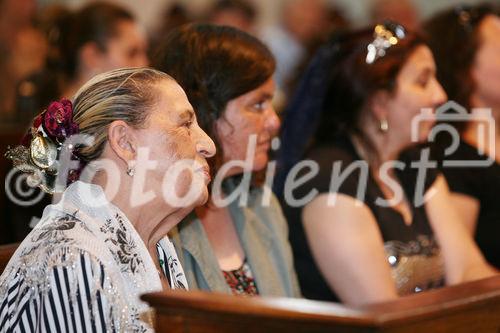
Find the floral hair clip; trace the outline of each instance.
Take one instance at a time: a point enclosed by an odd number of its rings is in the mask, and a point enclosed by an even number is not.
[[[374,31],[374,39],[367,47],[366,63],[371,64],[381,57],[385,56],[387,49],[397,44],[398,44],[399,40],[406,38],[406,32],[403,26],[394,22],[387,21],[383,24],[379,24],[375,26]]]
[[[28,174],[27,181],[29,186],[38,186],[44,191],[51,194],[55,193],[55,181],[59,167],[58,158],[66,139],[79,132],[79,127],[73,120],[73,109],[71,101],[63,99],[60,101],[51,103],[48,108],[35,118],[28,132],[23,138],[20,145],[13,148],[9,147],[5,155],[8,159],[12,160],[15,168],[23,172]],[[70,170],[69,181],[73,181],[77,179],[82,168],[78,170]],[[76,157],[75,152],[71,150],[71,154]],[[70,145],[68,148],[73,149]]]

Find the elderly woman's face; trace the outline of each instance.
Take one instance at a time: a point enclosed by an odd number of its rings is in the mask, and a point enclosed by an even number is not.
[[[215,155],[215,145],[205,132],[199,127],[193,109],[181,87],[173,81],[164,81],[158,85],[159,101],[149,115],[147,128],[137,130],[138,144],[139,148],[143,147],[145,152],[149,153],[148,159],[153,162],[148,166],[138,158],[136,170],[143,168],[149,169],[143,179],[145,184],[143,192],[152,191],[156,194],[155,198],[165,199],[165,195],[174,193],[179,198],[184,197],[192,190],[199,194],[194,199],[194,205],[199,205],[205,203],[208,197],[207,185],[210,180],[209,168],[205,158]],[[135,177],[140,177],[137,171]],[[179,170],[177,176],[175,170]]]
[[[475,61],[472,70],[472,75],[476,86],[476,90],[472,97],[471,103],[473,107],[494,107],[500,104],[500,95],[497,88],[500,87],[500,37],[500,18],[491,14],[483,19],[479,28],[479,32],[480,46],[476,54]]]
[[[226,162],[233,160],[246,160],[252,135],[256,141],[255,150],[253,157],[253,163],[251,167],[253,171],[262,170],[267,165],[268,159],[268,153],[271,146],[271,141],[278,131],[280,126],[280,121],[272,105],[272,100],[275,90],[275,81],[271,78],[259,87],[228,102],[224,116],[216,121],[217,134],[224,152],[223,161]],[[243,170],[237,168],[229,171],[228,176],[243,172]]]

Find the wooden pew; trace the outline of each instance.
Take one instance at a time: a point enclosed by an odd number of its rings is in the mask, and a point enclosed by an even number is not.
[[[200,292],[171,291],[143,295],[143,299],[156,309],[155,324],[157,332],[223,332],[276,332],[280,333],[297,332],[388,332],[395,333],[400,332],[411,333],[415,332],[434,333],[448,332],[459,333],[500,333],[500,276],[417,294],[401,298],[399,300],[357,308],[343,306],[339,304],[296,299],[270,298],[250,298]]]
[[[12,243],[14,244],[0,245],[0,274],[3,273],[3,272],[9,261],[12,256],[18,247],[20,243]]]

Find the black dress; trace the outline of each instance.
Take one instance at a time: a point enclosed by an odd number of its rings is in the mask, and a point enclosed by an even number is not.
[[[435,240],[423,205],[416,207],[412,204],[412,223],[408,226],[399,212],[389,207],[381,207],[375,203],[377,198],[385,198],[370,172],[368,172],[367,184],[364,198],[359,198],[369,207],[375,218],[383,238],[387,261],[391,268],[392,274],[399,294],[402,295],[440,286],[444,284],[444,269],[440,250]],[[289,223],[290,241],[292,246],[296,268],[302,293],[306,298],[329,301],[339,301],[338,297],[328,286],[316,264],[309,247],[301,219],[303,207],[291,207],[282,199],[285,214]],[[334,143],[327,146],[317,146],[311,149],[305,158],[315,161],[320,165],[320,171],[316,176],[291,192],[295,198],[301,198],[308,194],[311,190],[316,189],[318,194],[330,192],[330,183],[332,176],[332,163],[341,163],[341,171],[345,170],[352,162],[362,161],[348,137],[339,137]],[[396,173],[409,202],[413,202],[417,172],[408,165],[403,171]],[[358,186],[360,182],[361,171],[357,167],[344,181],[336,192],[356,198]],[[424,190],[431,186],[437,175],[437,169],[427,171]],[[409,163],[418,155],[416,150],[401,156],[402,161]],[[357,258],[351,258],[355,262]]]
[[[478,200],[480,205],[475,234],[475,239],[480,249],[488,262],[500,270],[500,203],[499,199],[500,189],[500,164],[493,162],[491,166],[483,167],[445,167],[441,165],[441,170],[445,177],[452,192],[464,194],[472,197]],[[442,139],[439,144],[439,159],[444,160],[486,161],[486,155],[479,154],[476,148],[463,141],[461,141],[455,152],[448,156],[444,156],[443,148],[450,146]]]

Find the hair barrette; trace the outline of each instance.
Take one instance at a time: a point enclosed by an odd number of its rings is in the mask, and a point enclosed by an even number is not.
[[[388,21],[383,24],[377,24],[374,29],[374,39],[367,47],[366,64],[372,64],[378,59],[385,56],[387,49],[399,43],[400,40],[406,38],[406,32],[403,26],[399,24],[392,22]]]

